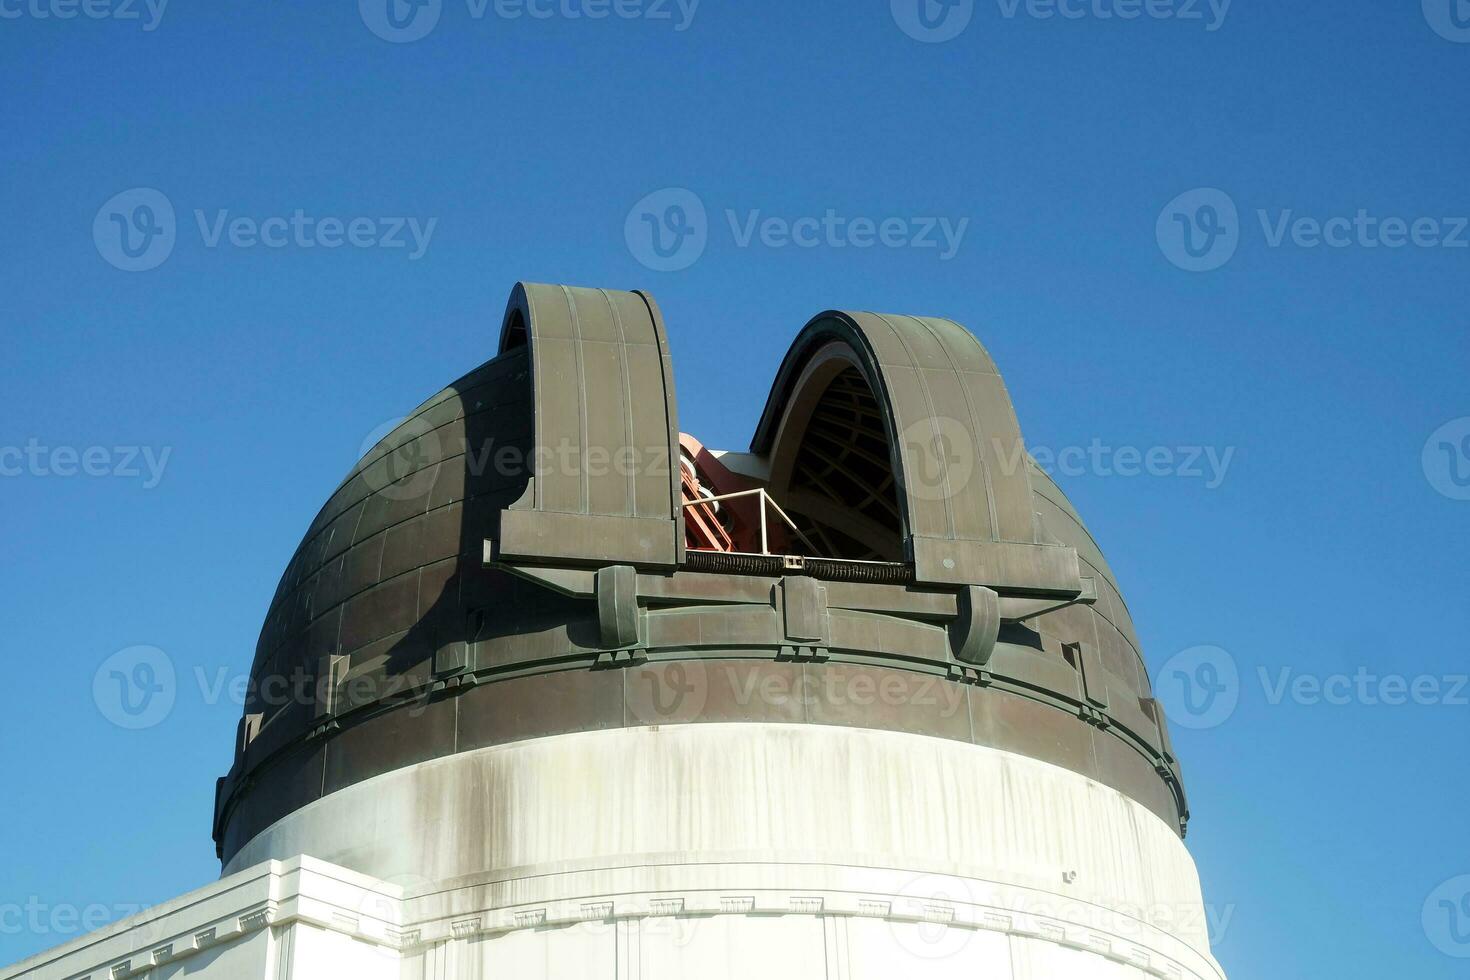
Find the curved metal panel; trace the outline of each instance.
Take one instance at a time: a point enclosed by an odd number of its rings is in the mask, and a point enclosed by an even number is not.
[[[652,298],[642,293],[521,283],[512,294],[502,329],[501,350],[529,345],[534,423],[532,477],[526,495],[503,514],[497,557],[595,563],[626,563],[647,568],[673,568],[681,558],[680,501],[677,467],[678,426],[671,360],[662,318]]]
[[[993,360],[972,333],[950,320],[899,315],[829,311],[812,320],[797,338],[782,365],[752,443],[752,452],[772,457],[773,493],[789,475],[789,460],[803,436],[815,404],[839,364],[857,367],[882,407],[898,493],[904,545],[919,582],[984,585],[1005,594],[1074,597],[1082,592],[1075,549],[1052,543],[1038,532],[1027,468],[1027,458],[1013,406]]]

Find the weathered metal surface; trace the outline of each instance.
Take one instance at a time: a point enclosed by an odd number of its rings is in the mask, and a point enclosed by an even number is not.
[[[902,544],[920,582],[985,585],[1005,594],[1074,597],[1081,592],[1075,549],[1046,540],[1038,532],[1023,442],[1011,401],[994,363],[978,340],[958,324],[944,319],[830,311],[815,318],[799,335],[781,368],[752,442],[752,453],[771,457],[771,488],[777,496],[790,493],[807,436],[829,387],[851,371],[858,371],[877,402],[893,463]],[[825,510],[825,520],[847,520],[842,529],[857,538],[876,533],[861,515]]]
[[[678,429],[672,367],[662,319],[655,302],[645,294],[522,283],[512,294],[502,329],[501,351],[530,349],[534,471],[527,495],[510,507],[501,524],[500,553],[509,558],[547,556],[591,564],[624,563],[671,569],[678,564],[683,545],[678,460]]]

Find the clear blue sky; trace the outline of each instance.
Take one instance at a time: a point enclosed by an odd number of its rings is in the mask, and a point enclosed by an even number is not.
[[[947,315],[974,328],[1001,365],[1032,446],[1168,449],[1153,475],[1121,476],[1127,458],[1073,454],[1060,476],[1121,578],[1152,668],[1186,651],[1161,682],[1239,678],[1200,728],[1175,727],[1195,816],[1189,837],[1211,902],[1228,921],[1216,953],[1233,977],[1464,977],[1466,945],[1432,891],[1470,869],[1466,847],[1468,691],[1454,688],[1470,667],[1464,564],[1470,539],[1470,340],[1470,232],[1455,229],[1470,212],[1470,11],[1434,1],[1236,2],[1227,9],[1095,0],[1048,19],[1047,8],[984,0],[924,20],[883,0],[704,1],[693,11],[623,1],[630,18],[513,17],[455,0],[398,30],[367,4],[168,3],[89,1],[102,18],[57,19],[48,0],[0,0],[3,385],[0,454],[0,655],[9,682],[0,687],[0,908],[124,908],[174,897],[218,874],[209,833],[214,778],[226,770],[240,705],[207,689],[247,670],[270,594],[301,533],[374,430],[492,353],[506,295],[517,278],[653,290],[669,319],[684,427],[712,446],[744,448],[787,342],[811,315],[830,306]],[[138,644],[161,648],[177,669],[177,701],[163,722],[136,732],[111,723],[94,699],[93,676],[110,655]],[[0,964],[71,938],[48,912],[39,930],[0,913]],[[426,247],[330,247],[326,216],[379,243],[398,218],[415,218]],[[1434,703],[1383,704],[1388,674],[1438,679]],[[1358,673],[1378,676],[1331,700],[1276,685]],[[959,246],[914,247],[928,219],[946,218]],[[651,249],[644,213],[687,250],[666,261]],[[1220,481],[1186,447],[1233,453]],[[161,193],[177,216],[170,236],[156,197],[113,197],[138,187]],[[768,216],[791,222],[805,245],[787,243]],[[1303,216],[1329,227],[1336,245],[1319,244]],[[892,218],[888,246],[862,226]]]

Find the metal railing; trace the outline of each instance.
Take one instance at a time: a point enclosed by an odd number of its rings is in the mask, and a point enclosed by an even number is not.
[[[758,495],[761,500],[759,510],[761,555],[770,555],[767,512],[768,508],[773,509],[809,550],[810,555],[815,556],[819,554],[818,549],[796,525],[786,512],[771,497],[763,487],[754,489],[700,498],[683,502],[683,508]]]

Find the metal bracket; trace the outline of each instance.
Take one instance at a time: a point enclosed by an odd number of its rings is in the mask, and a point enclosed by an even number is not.
[[[830,642],[830,616],[828,608],[826,588],[814,578],[799,575],[783,577],[773,595],[774,602],[781,611],[785,637],[793,645],[825,644]]]
[[[831,657],[828,648],[817,646],[793,646],[783,645],[779,650],[776,657],[777,661],[808,662],[825,662]]]
[[[1001,621],[1000,600],[996,592],[983,586],[964,587],[958,594],[958,609],[956,618],[950,627],[950,643],[953,656],[963,663],[981,666],[988,664],[996,646]]]
[[[1094,605],[1098,598],[1097,584],[1094,576],[1083,576],[1079,578],[1082,588],[1080,594],[1072,598],[1061,600],[1049,598],[1005,597],[1000,599],[1001,617],[1004,622],[1021,622],[1074,605]]]
[[[632,565],[613,565],[598,569],[595,574],[595,588],[601,644],[610,649],[619,650],[637,646],[639,638],[639,612],[637,598],[637,571]]]
[[[243,757],[247,750],[250,743],[258,736],[263,720],[263,713],[248,713],[243,716],[237,729],[237,737],[236,754],[237,758]]]
[[[315,717],[319,722],[336,714],[339,707],[339,688],[350,666],[350,657],[346,655],[327,655],[319,658],[317,675]]]
[[[436,680],[430,685],[429,693],[434,694],[457,689],[461,687],[475,687],[479,682],[477,675],[470,673],[463,673],[449,676]]]
[[[1096,649],[1091,644],[1081,641],[1063,644],[1063,648],[1069,659],[1075,663],[1081,678],[1082,692],[1087,703],[1097,709],[1105,709],[1109,707],[1109,698],[1103,669],[1098,661]]]
[[[954,664],[949,664],[947,679],[953,682],[982,687],[988,687],[992,685],[994,680],[993,674],[986,670]]]
[[[646,662],[648,658],[645,650],[637,649],[605,651],[597,653],[593,666],[594,670],[624,668],[636,666]]]

